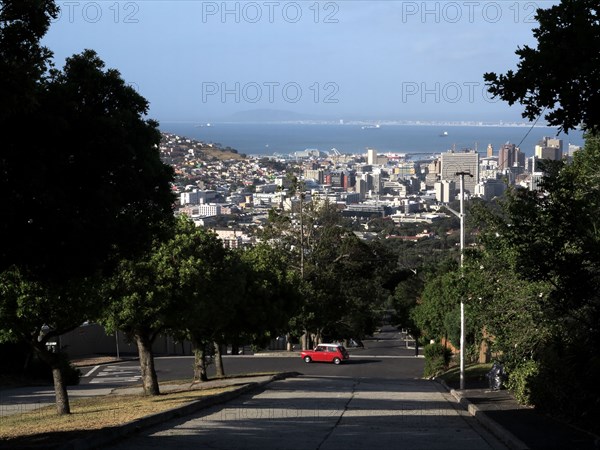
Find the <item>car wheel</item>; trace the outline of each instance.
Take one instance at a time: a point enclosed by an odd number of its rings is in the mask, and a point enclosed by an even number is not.
[[[310,356],[305,356],[304,358],[304,362],[306,363],[310,363],[312,360]]]
[[[341,363],[341,359],[337,357],[333,359],[333,363],[337,365],[339,365]]]

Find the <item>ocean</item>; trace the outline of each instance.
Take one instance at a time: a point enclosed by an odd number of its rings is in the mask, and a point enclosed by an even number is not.
[[[196,124],[180,123],[161,123],[160,130],[210,143],[217,143],[224,147],[230,147],[247,155],[287,155],[310,148],[327,152],[334,148],[341,153],[361,154],[366,152],[366,148],[373,148],[379,153],[393,152],[429,156],[450,150],[475,149],[485,155],[488,144],[492,144],[496,156],[502,144],[508,142],[516,144],[521,143],[520,147],[527,157],[534,155],[534,146],[545,136],[555,137],[558,129],[547,127],[505,126],[423,125],[395,125],[382,124],[378,127],[367,127],[355,124],[268,124],[226,123]],[[563,150],[568,151],[568,143],[581,146],[584,142],[582,132],[574,130],[567,135],[563,133],[559,136],[563,141]]]

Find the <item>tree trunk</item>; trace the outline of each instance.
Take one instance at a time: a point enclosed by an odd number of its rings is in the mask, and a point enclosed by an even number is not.
[[[194,382],[203,382],[208,380],[207,374],[205,357],[204,346],[195,346],[194,351]]]
[[[155,369],[151,338],[137,334],[136,333],[135,338],[137,344],[142,378],[144,394],[154,396],[159,394],[159,386]]]
[[[56,410],[58,415],[63,415],[70,414],[70,407],[68,395],[66,386],[61,368],[59,363],[55,364],[57,365],[53,365],[52,370],[53,379],[55,391]]]
[[[419,348],[418,337],[416,336],[414,337],[415,343],[415,356],[419,356]]]
[[[214,361],[216,373],[216,377],[221,378],[223,378],[225,375],[222,356],[221,349],[221,347],[219,343],[215,341],[213,344],[214,346]]]
[[[66,386],[63,373],[62,373],[59,354],[52,353],[47,350],[44,343],[40,344],[37,341],[33,346],[34,351],[39,355],[40,359],[50,366],[52,372],[55,395],[56,410],[58,415],[65,415],[70,414],[70,405]]]

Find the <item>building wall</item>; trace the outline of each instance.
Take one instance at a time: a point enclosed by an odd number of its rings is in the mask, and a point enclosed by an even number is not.
[[[372,165],[376,165],[377,163],[377,154],[376,150],[372,149],[368,149],[367,152],[367,164]]]
[[[118,332],[115,334],[107,334],[104,328],[97,324],[90,324],[81,326],[74,330],[61,336],[58,342],[63,350],[72,358],[93,355],[116,355],[117,349],[121,355],[130,354],[137,354],[137,347],[135,342],[130,341],[124,333]],[[164,335],[160,335],[153,345],[153,351],[157,354],[168,354],[191,355],[192,351],[191,344],[188,342],[179,343],[169,336]]]
[[[472,194],[475,192],[475,186],[479,180],[479,154],[473,150],[468,151],[458,152],[449,151],[441,154],[441,181],[454,181],[458,190],[460,182],[460,177],[455,175],[458,172],[467,172],[472,173],[473,177],[464,176],[464,187],[466,191]]]

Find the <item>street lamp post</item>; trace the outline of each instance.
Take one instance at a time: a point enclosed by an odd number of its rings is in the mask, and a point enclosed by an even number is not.
[[[471,172],[456,172],[455,175],[460,177],[460,212],[458,213],[451,208],[447,208],[460,219],[460,263],[461,273],[462,273],[464,261],[464,216],[465,218],[464,209],[464,177],[467,176],[473,177]],[[464,362],[465,332],[464,300],[461,296],[460,309],[460,390],[464,390],[465,386],[464,375]]]

